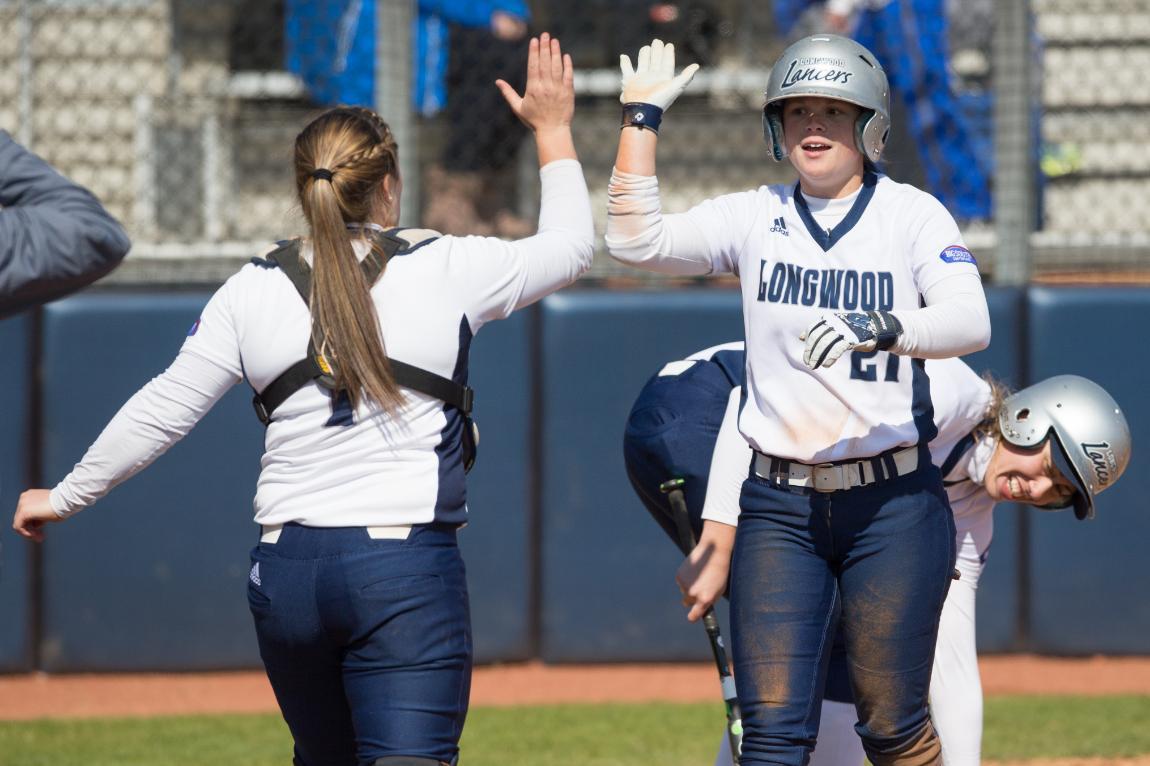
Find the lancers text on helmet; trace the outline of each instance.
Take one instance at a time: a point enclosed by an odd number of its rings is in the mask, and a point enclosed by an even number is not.
[[[827,69],[816,67],[800,68],[800,59],[791,62],[780,88],[785,89],[803,82],[819,82],[843,84],[847,84],[853,73],[844,69]]]
[[[1117,468],[1117,462],[1109,443],[1105,442],[1097,443],[1082,443],[1081,446],[1084,453],[1091,462],[1101,488],[1109,484],[1112,471]]]

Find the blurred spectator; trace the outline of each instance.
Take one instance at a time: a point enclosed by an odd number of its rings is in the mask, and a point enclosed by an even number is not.
[[[443,164],[430,169],[426,179],[423,224],[449,234],[497,235],[514,238],[528,235],[533,225],[511,213],[513,193],[513,163],[526,130],[505,107],[494,82],[501,77],[517,89],[523,88],[530,14],[525,0],[419,0],[413,37],[412,94],[414,109],[426,118],[445,112],[447,135]],[[376,4],[367,0],[287,0],[285,18],[287,68],[301,77],[317,103],[375,107],[376,41]]]
[[[712,2],[694,0],[686,2],[630,2],[631,6],[645,6],[638,9],[635,18],[642,19],[645,11],[646,24],[632,26],[631,33],[639,33],[633,39],[620,41],[621,45],[615,48],[616,51],[637,50],[652,39],[657,38],[674,44],[683,61],[708,66],[715,62],[718,39],[720,31],[719,16]],[[625,8],[620,8],[620,14],[627,12]]]
[[[928,190],[943,203],[961,223],[991,218],[990,177],[992,158],[978,138],[990,134],[989,124],[983,130],[972,124],[969,115],[959,101],[951,82],[947,13],[943,0],[775,0],[776,23],[781,33],[789,38],[820,31],[850,35],[872,51],[886,70],[892,90],[906,108],[909,127],[918,149]]]
[[[0,319],[65,295],[89,284],[112,270],[129,251],[130,241],[119,224],[89,191],[62,176],[43,160],[14,141],[7,132],[0,130]]]
[[[674,44],[682,60],[706,66],[716,62],[718,42],[723,30],[721,19],[713,0],[681,0],[677,2],[653,2],[649,0],[583,0],[573,3],[562,0],[551,0],[549,7],[556,33],[562,35],[579,68],[616,68],[620,51],[636,51],[655,38]]]
[[[375,89],[376,3],[362,0],[286,0],[284,26],[286,68],[302,79],[314,101],[319,104],[332,105],[342,104],[375,108]]]
[[[515,163],[526,129],[504,103],[494,81],[502,79],[521,91],[525,82],[529,12],[524,0],[421,0],[417,43],[420,65],[416,70],[419,111],[429,117],[444,109],[447,135],[441,163],[430,167],[425,175],[423,225],[447,234],[472,234],[519,238],[532,233],[533,224],[515,214],[516,184]]]

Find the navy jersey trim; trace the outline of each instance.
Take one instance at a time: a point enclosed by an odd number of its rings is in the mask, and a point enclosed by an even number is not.
[[[411,247],[397,251],[396,256],[404,256],[412,254],[416,251],[429,244],[436,241],[438,237],[432,237],[412,245]]]
[[[463,463],[462,430],[465,426],[462,414],[453,406],[444,403],[443,410],[446,417],[446,423],[441,433],[440,441],[435,450],[438,460],[438,486],[434,514],[435,521],[461,525],[467,521],[465,469]],[[473,335],[467,317],[463,316],[460,320],[457,357],[452,376],[454,382],[464,385],[468,382],[469,368],[469,352]]]
[[[392,257],[399,256],[410,255],[421,248],[439,239],[439,237],[431,237],[413,244],[406,248],[402,248],[395,253]],[[384,232],[392,236],[398,236],[398,232],[407,230],[402,227],[394,227]]]
[[[280,265],[275,261],[269,258],[261,257],[256,256],[250,259],[251,264],[264,269],[279,269]],[[275,241],[277,251],[285,247],[297,240],[288,239],[284,239]]]
[[[919,444],[926,445],[937,436],[937,427],[935,423],[933,404],[931,397],[929,377],[925,369],[925,360],[914,358],[911,360],[912,378],[912,397],[911,410],[914,422],[919,435]]]
[[[974,445],[975,441],[974,433],[970,433],[965,436],[955,444],[940,467],[941,474],[945,479],[955,467],[963,455],[967,453]]]
[[[801,191],[800,184],[796,183],[793,194],[800,218],[813,238],[826,253],[857,224],[873,196],[878,177],[874,172],[865,172],[863,178],[862,185],[857,198],[845,217],[830,233],[821,228],[815,220]]]

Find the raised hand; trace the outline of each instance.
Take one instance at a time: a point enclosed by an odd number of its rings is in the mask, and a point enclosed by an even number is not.
[[[622,79],[620,102],[624,104],[633,103],[644,103],[654,105],[665,111],[685,89],[699,68],[699,64],[692,64],[684,68],[680,74],[675,75],[675,50],[673,44],[666,44],[655,38],[650,45],[641,48],[635,68],[626,53],[620,56]]]
[[[495,82],[512,110],[521,121],[537,134],[554,128],[569,129],[574,113],[573,63],[570,56],[562,53],[559,41],[545,32],[530,41],[527,68],[527,81],[524,93],[521,97],[511,85],[501,79]]]

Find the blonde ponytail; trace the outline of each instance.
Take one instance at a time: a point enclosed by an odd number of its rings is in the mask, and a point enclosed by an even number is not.
[[[984,418],[974,429],[978,437],[988,437],[998,440],[1001,436],[1001,432],[998,417],[1003,401],[1013,392],[1008,385],[995,377],[990,371],[984,371],[981,376],[982,380],[990,386],[991,392],[991,399]]]
[[[335,366],[337,388],[345,390],[354,409],[365,397],[393,415],[403,403],[403,396],[392,375],[371,291],[351,241],[363,234],[350,232],[347,225],[371,222],[372,213],[394,209],[387,195],[385,179],[398,179],[397,147],[389,128],[378,116],[366,109],[341,107],[325,112],[309,124],[295,140],[295,167],[297,192],[310,229],[313,254],[310,304],[315,345]]]

